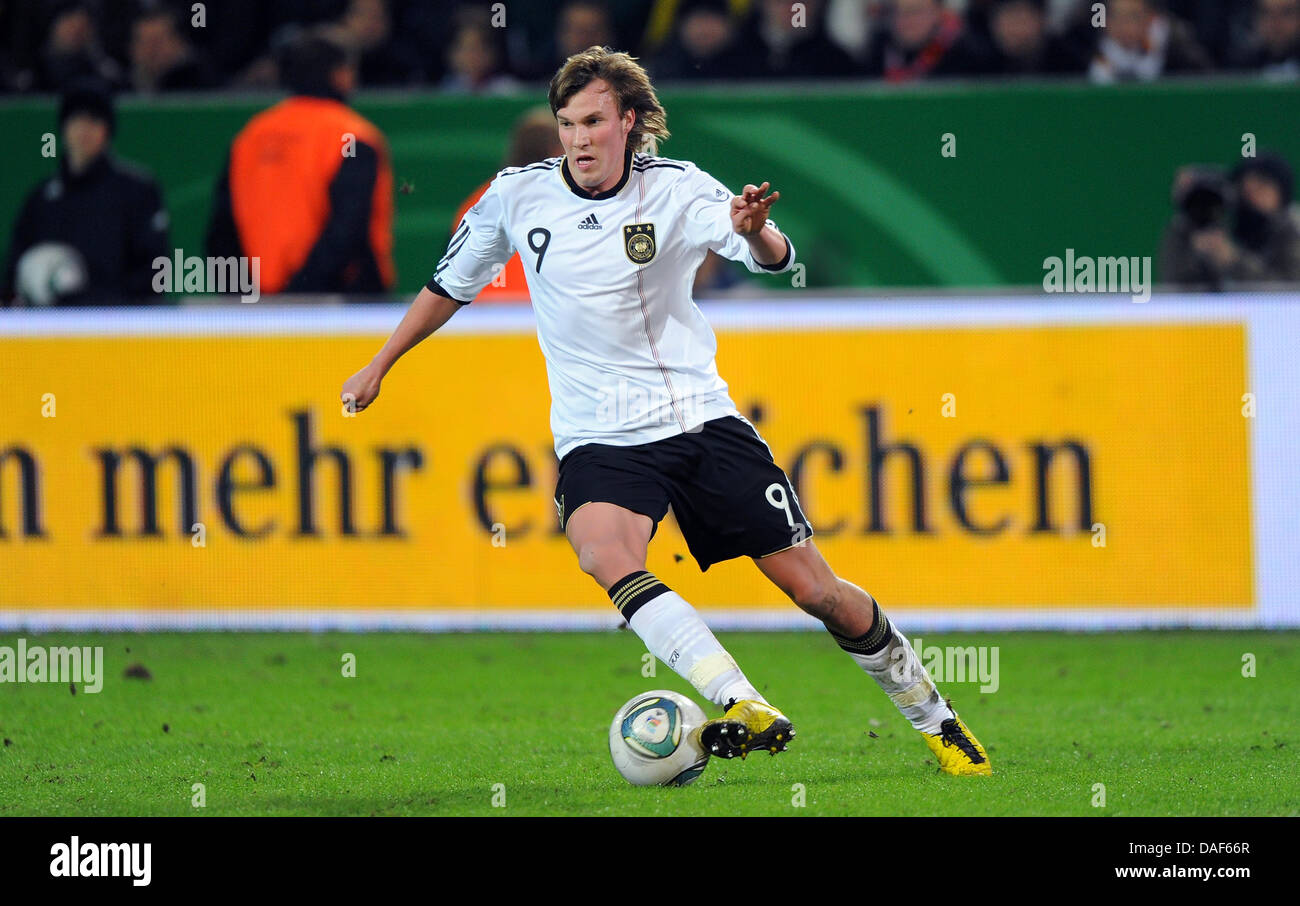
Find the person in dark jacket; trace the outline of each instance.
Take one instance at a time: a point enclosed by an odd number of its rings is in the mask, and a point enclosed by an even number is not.
[[[866,73],[896,84],[934,78],[970,76],[987,72],[992,65],[990,49],[974,34],[965,27],[962,17],[939,0],[895,0],[888,12],[886,26],[874,34],[867,50]]]
[[[1153,0],[1111,0],[1105,6],[1107,17],[1088,71],[1091,81],[1101,84],[1135,81],[1152,81],[1170,75],[1182,75],[1208,72],[1214,67],[1209,53],[1197,42],[1194,31],[1186,22],[1166,12]]]
[[[232,142],[227,164],[218,183],[206,240],[209,257],[245,256],[259,258],[260,293],[329,293],[378,294],[394,287],[395,273],[392,257],[393,179],[387,144],[381,131],[344,102],[356,85],[357,67],[340,45],[311,33],[284,50],[280,74],[293,96],[254,116]]]
[[[740,24],[731,14],[727,0],[685,0],[678,8],[678,19],[673,37],[651,61],[651,67],[657,80],[692,80],[719,81],[761,76],[761,61],[743,41]]]
[[[1219,290],[1228,284],[1257,283],[1300,284],[1300,214],[1293,203],[1294,175],[1289,163],[1277,153],[1265,152],[1244,160],[1233,170],[1231,183],[1213,173],[1193,168],[1181,171],[1175,185],[1175,199],[1180,209],[1168,226],[1161,247],[1161,280],[1183,286]]]
[[[1046,0],[991,0],[988,9],[988,23],[991,42],[990,73],[1008,76],[1028,76],[1082,74],[1086,67],[1085,61],[1079,58],[1065,41],[1049,33],[1046,26]]]
[[[95,84],[75,88],[63,97],[59,108],[58,173],[37,185],[26,199],[15,222],[5,268],[3,300],[38,305],[100,305],[160,303],[166,299],[153,291],[154,260],[171,254],[168,241],[168,216],[158,184],[148,172],[114,158],[110,150],[115,127],[115,111],[110,93]]]
[[[758,48],[755,61],[758,77],[768,79],[820,79],[848,77],[854,75],[854,64],[850,55],[830,38],[825,23],[825,4],[818,0],[795,5],[783,0],[760,0],[739,40],[741,47]]]
[[[138,92],[146,94],[174,91],[195,91],[216,87],[217,79],[205,57],[192,46],[179,26],[175,14],[169,10],[160,8],[144,12],[132,24],[130,45],[131,87]]]
[[[1253,71],[1268,78],[1280,80],[1300,80],[1300,0],[1256,0],[1254,7],[1254,30],[1249,42],[1234,55],[1232,61],[1234,68]]]

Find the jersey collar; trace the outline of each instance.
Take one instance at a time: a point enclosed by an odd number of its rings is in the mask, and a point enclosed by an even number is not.
[[[561,168],[561,174],[566,185],[574,194],[585,200],[604,200],[615,197],[622,190],[629,180],[632,171],[633,151],[629,148],[625,153],[623,173],[618,183],[610,189],[595,195],[590,194],[575,183],[572,177],[568,164],[566,155]]]

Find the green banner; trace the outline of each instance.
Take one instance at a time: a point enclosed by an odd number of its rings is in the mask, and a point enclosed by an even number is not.
[[[1170,186],[1175,169],[1184,163],[1234,164],[1248,139],[1300,163],[1300,92],[1293,86],[1234,80],[1101,88],[1081,83],[892,88],[884,86],[792,87],[662,92],[672,138],[659,149],[664,156],[691,159],[732,187],[768,180],[783,193],[773,215],[797,243],[808,287],[1041,285],[1044,259],[1073,249],[1080,255],[1154,256],[1170,209]],[[354,105],[389,136],[399,186],[394,227],[400,290],[411,293],[427,279],[444,247],[459,203],[500,167],[513,121],[526,108],[545,101],[542,89],[513,98],[467,98],[430,95],[361,95]],[[121,156],[149,168],[160,178],[172,219],[172,242],[190,254],[200,254],[215,181],[233,136],[247,119],[275,98],[196,98],[120,103],[116,150]],[[23,197],[55,164],[41,155],[43,133],[56,130],[53,99],[26,99],[0,104],[0,118],[12,152],[0,194],[0,240],[5,246]],[[761,278],[771,290],[789,283],[785,276]]]

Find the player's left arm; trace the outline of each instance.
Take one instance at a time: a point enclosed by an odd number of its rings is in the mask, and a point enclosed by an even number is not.
[[[785,236],[768,220],[771,208],[780,198],[780,191],[773,191],[770,195],[764,196],[771,184],[765,181],[759,186],[747,184],[741,194],[732,198],[730,214],[734,231],[745,239],[756,262],[769,268],[779,268],[789,258],[790,246]]]
[[[685,181],[679,190],[684,199],[684,216],[682,220],[687,240],[694,245],[710,250],[726,259],[743,263],[753,273],[779,273],[794,267],[795,251],[790,241],[768,217],[773,204],[781,197],[779,192],[766,193],[771,184],[746,185],[740,195],[733,195],[731,190],[718,180],[691,165],[686,172]]]

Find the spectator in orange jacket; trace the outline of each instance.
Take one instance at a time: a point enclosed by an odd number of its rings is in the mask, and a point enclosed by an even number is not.
[[[280,62],[280,77],[293,96],[253,117],[232,143],[226,168],[219,181],[207,238],[209,256],[247,256],[260,258],[261,292],[379,294],[391,289],[396,281],[392,256],[393,178],[386,140],[380,130],[344,103],[356,85],[356,66],[340,46],[319,36],[311,35],[287,47]]]
[[[512,133],[511,143],[504,166],[509,167],[523,166],[551,157],[561,156],[564,152],[558,137],[558,131],[554,116],[548,108],[542,107],[528,111],[517,120]],[[486,286],[475,299],[479,302],[530,302],[524,269],[518,253],[510,258],[501,274]],[[479,186],[459,207],[452,225],[453,233],[469,209],[478,201],[490,184],[489,180]]]

